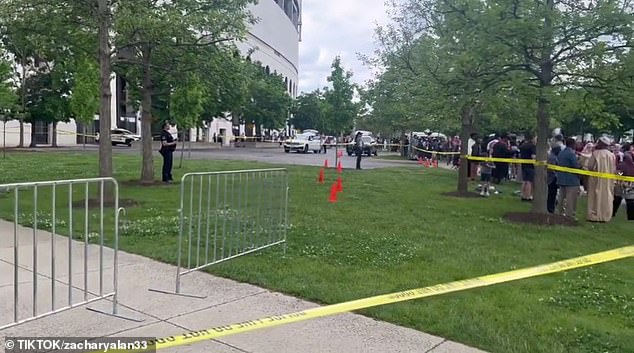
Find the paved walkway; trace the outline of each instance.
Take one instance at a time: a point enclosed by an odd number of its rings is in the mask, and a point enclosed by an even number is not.
[[[128,336],[163,337],[225,324],[292,312],[318,306],[316,304],[254,286],[216,277],[198,272],[187,275],[182,284],[183,292],[208,296],[204,299],[175,296],[148,291],[149,288],[173,290],[176,267],[135,255],[119,252],[119,287],[120,315],[144,321],[136,322],[88,311],[85,307],[107,311],[113,307],[110,301],[102,300],[0,331],[0,342],[7,336]],[[349,313],[262,330],[165,350],[165,352],[197,352],[232,353],[236,352],[273,353],[312,353],[343,352],[347,353],[428,352],[476,353],[481,351],[428,334],[354,314]],[[69,290],[68,238],[59,236],[52,237],[50,233],[38,232],[37,303],[39,314],[51,310],[51,295],[54,282],[55,291],[55,309],[68,304]],[[0,326],[10,323],[13,317],[13,250],[13,224],[0,220]],[[22,319],[32,314],[33,272],[32,229],[19,227],[19,312]],[[72,302],[77,303],[84,299],[84,243],[72,242],[72,249]],[[99,246],[91,245],[87,248],[88,290],[87,299],[94,298],[99,291]],[[112,288],[112,251],[104,247],[104,293]],[[51,281],[51,251],[55,248],[55,282]]]

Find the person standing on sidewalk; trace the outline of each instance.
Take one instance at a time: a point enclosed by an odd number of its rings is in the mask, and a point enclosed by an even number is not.
[[[557,184],[560,190],[557,208],[558,214],[570,217],[576,217],[576,208],[579,191],[580,181],[578,175],[565,172],[557,172]],[[566,147],[559,153],[558,158],[559,166],[568,168],[581,169],[577,158],[575,149],[576,141],[572,138],[567,138],[565,143]]]
[[[176,141],[170,132],[170,125],[168,121],[163,124],[163,129],[161,133],[161,147],[159,151],[163,158],[162,177],[162,181],[165,183],[169,183],[173,181],[172,173],[173,157],[173,153],[176,149],[177,142]]]

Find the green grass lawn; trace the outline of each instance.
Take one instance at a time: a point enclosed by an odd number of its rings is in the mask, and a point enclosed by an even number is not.
[[[458,199],[440,195],[455,188],[455,172],[414,166],[380,170],[344,171],[344,191],[336,205],[328,202],[328,185],[316,185],[317,167],[289,167],[290,189],[288,249],[285,255],[279,247],[214,266],[209,272],[323,303],[333,303],[536,265],[634,244],[633,222],[627,224],[622,210],[615,221],[605,225],[585,223],[575,228],[529,226],[508,223],[500,216],[509,211],[527,211],[530,207],[512,195],[518,186],[509,184],[502,187],[503,194],[487,199]],[[363,314],[437,335],[493,352],[507,353],[608,352],[634,352],[634,258],[548,276],[365,310]],[[121,249],[167,262],[175,262],[178,227],[178,186],[139,187],[122,184],[120,197],[140,201],[139,207],[128,208],[128,227],[121,237]],[[84,177],[94,176],[97,169],[96,154],[12,153],[7,160],[0,160],[0,183]],[[185,171],[211,171],[271,167],[263,164],[225,161],[186,161]],[[115,175],[121,182],[138,178],[141,163],[137,156],[115,156]],[[4,218],[11,218],[11,195],[0,194],[0,212]],[[326,174],[330,183],[335,177],[333,169]],[[31,203],[27,193],[24,208]],[[579,208],[582,214],[586,206],[583,201]],[[175,169],[177,179],[184,171]],[[186,276],[182,287],[187,291]],[[68,227],[60,223],[62,232]]]

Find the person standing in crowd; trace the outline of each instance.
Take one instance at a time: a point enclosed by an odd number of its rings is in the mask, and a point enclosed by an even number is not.
[[[522,184],[521,197],[522,201],[533,201],[533,186],[535,174],[535,168],[533,164],[521,164],[522,180]],[[527,134],[525,139],[519,148],[519,158],[525,160],[534,160],[536,156],[536,147],[533,136],[529,134]]]
[[[363,152],[363,145],[362,134],[361,132],[357,132],[354,138],[354,142],[356,157],[356,169],[359,170],[361,169],[361,163]]]
[[[587,190],[588,194],[588,205],[587,220],[593,222],[608,222],[612,219],[614,195],[614,180],[610,179],[594,177],[589,177]],[[610,144],[609,138],[601,137],[595,147],[588,164],[588,170],[602,173],[615,174],[616,170],[616,160],[614,155],[607,149]]]
[[[631,221],[634,220],[634,182],[622,181],[617,181],[615,189],[615,196],[613,204],[613,217],[615,217],[624,198],[626,206],[627,219]],[[617,165],[617,170],[620,175],[634,177],[634,159],[633,154],[630,150],[630,146],[626,145],[623,149],[623,161]]]
[[[558,214],[570,217],[576,217],[576,208],[580,182],[579,178],[576,174],[565,172],[557,172],[556,176],[559,189],[559,198],[557,208]],[[580,169],[576,154],[575,147],[576,141],[572,138],[567,138],[565,144],[566,147],[562,149],[558,156],[558,165],[562,167],[577,169]]]
[[[171,125],[166,121],[163,125],[163,129],[161,133],[161,147],[159,151],[163,158],[162,175],[162,181],[165,183],[169,183],[173,181],[172,172],[173,157],[173,153],[176,149],[177,142],[174,138],[170,132]]]
[[[556,202],[558,189],[557,181],[557,177],[556,173],[552,170],[548,168],[547,175],[548,190],[547,201],[547,211],[552,214],[556,213],[555,212],[557,201]],[[550,153],[549,152],[547,163],[551,165],[559,165],[558,156],[562,148],[560,144],[556,141],[554,141]]]
[[[509,142],[509,136],[505,133],[500,136],[500,140],[493,146],[492,157],[495,158],[511,158],[513,154]],[[492,178],[494,183],[499,184],[504,180],[508,178],[509,172],[509,162],[495,162],[495,169],[493,172]]]
[[[480,162],[481,186],[481,190],[480,195],[484,197],[490,197],[490,186],[492,178],[492,173],[495,168],[495,164],[491,162],[482,161],[484,162]],[[489,157],[489,154],[486,149],[487,145],[483,142],[479,149],[480,154],[474,156]],[[475,145],[474,150],[475,152]]]

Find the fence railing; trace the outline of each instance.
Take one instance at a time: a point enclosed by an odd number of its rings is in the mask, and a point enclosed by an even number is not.
[[[286,169],[262,169],[237,171],[194,173],[187,174],[182,177],[180,195],[180,221],[178,245],[178,257],[175,294],[181,294],[181,279],[184,275],[248,254],[278,245],[286,245],[288,206],[288,177]],[[175,293],[151,289],[163,293]]]
[[[0,185],[0,211],[2,218],[11,220],[3,223],[13,229],[0,232],[1,247],[12,250],[12,256],[0,258],[6,264],[13,267],[13,298],[1,298],[5,302],[13,301],[13,317],[10,323],[0,322],[0,330],[9,327],[103,299],[112,298],[112,315],[117,315],[119,214],[123,209],[119,209],[119,193],[118,184],[114,178],[95,178],[53,181],[20,183]],[[89,290],[89,282],[89,272],[98,272],[98,289]],[[25,289],[31,291],[30,306],[23,293]],[[104,283],[104,275],[112,279],[112,285]],[[67,240],[56,234],[68,235]]]

